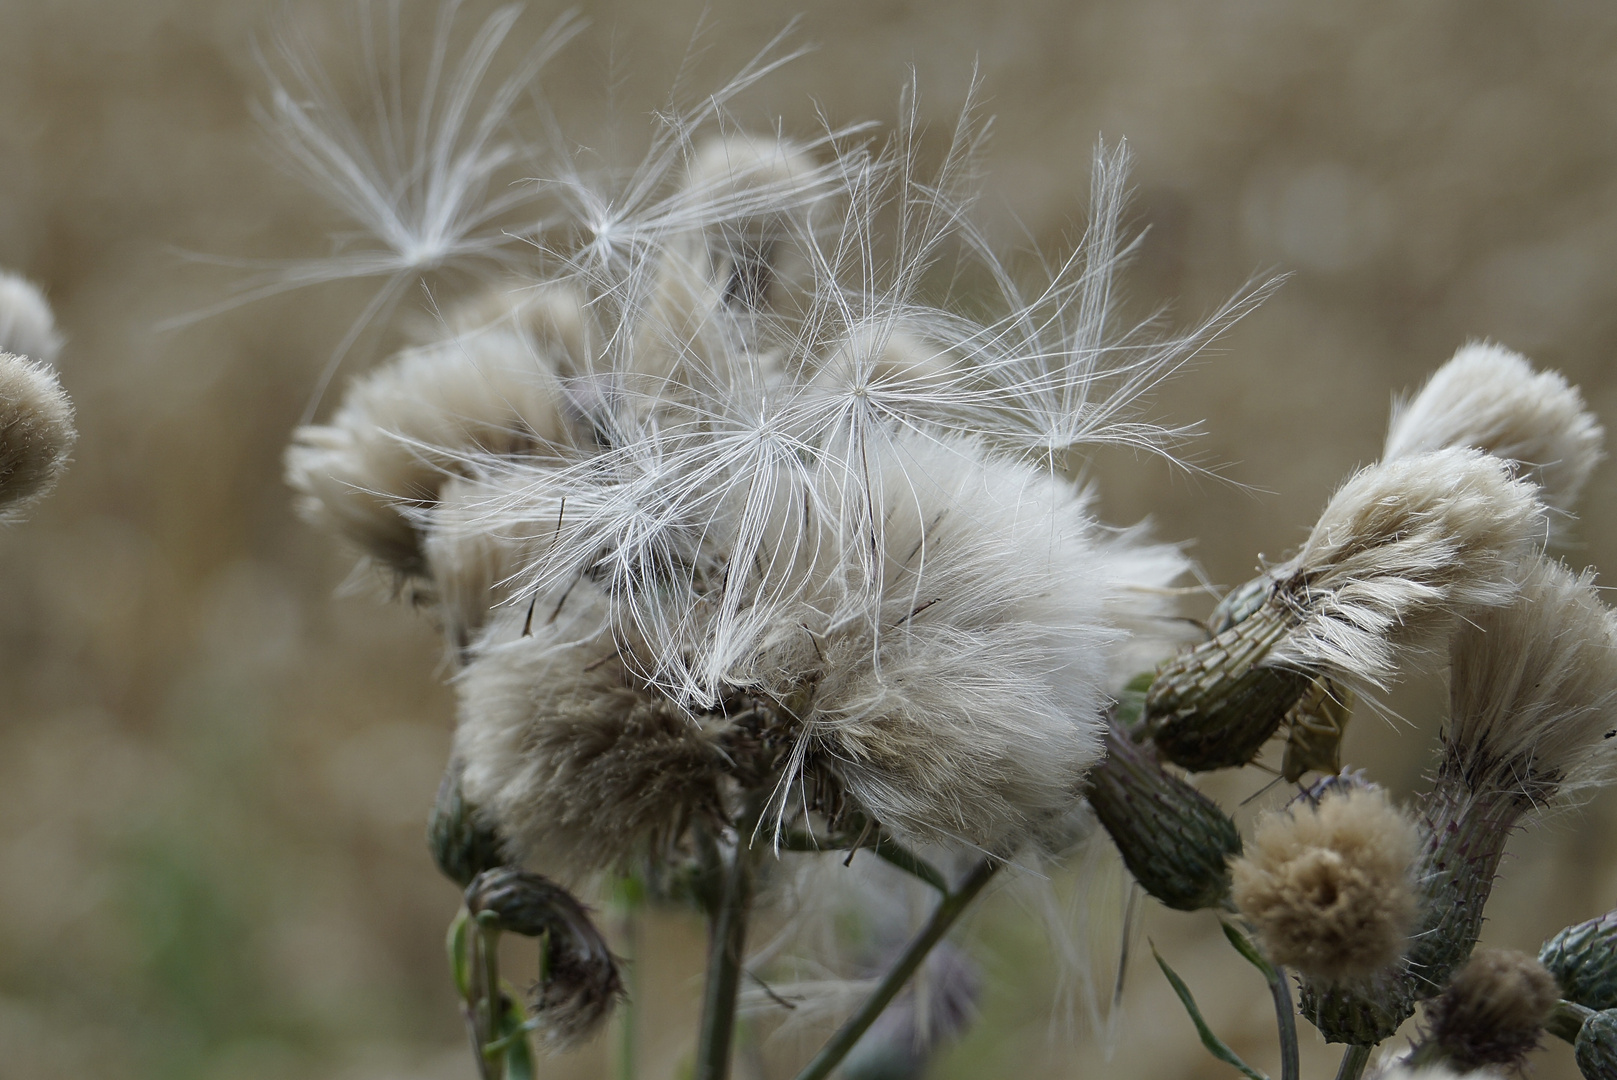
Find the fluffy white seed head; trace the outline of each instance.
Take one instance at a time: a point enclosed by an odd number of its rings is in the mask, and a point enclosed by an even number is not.
[[[46,363],[54,363],[63,340],[56,328],[52,310],[43,293],[36,285],[19,275],[0,271],[0,353],[11,353]]]
[[[1385,686],[1396,674],[1398,649],[1426,645],[1463,608],[1505,604],[1514,596],[1517,559],[1544,536],[1543,512],[1532,483],[1511,479],[1509,463],[1475,449],[1452,448],[1391,459],[1361,469],[1337,490],[1296,557],[1274,571],[1279,599],[1295,608],[1301,623],[1273,652],[1273,660],[1325,672],[1343,680]]]
[[[309,520],[345,539],[380,565],[406,575],[423,573],[421,538],[411,514],[435,505],[446,478],[465,469],[472,455],[552,454],[574,439],[575,429],[549,355],[566,350],[533,332],[533,318],[513,318],[405,351],[388,364],[354,382],[329,424],[299,428],[286,455],[287,480],[300,496],[300,510]]]
[[[1617,744],[1610,734],[1617,726],[1617,645],[1610,614],[1594,589],[1592,573],[1574,574],[1558,563],[1540,558],[1526,571],[1518,597],[1510,605],[1474,610],[1458,623],[1450,645],[1450,717],[1443,735],[1442,776],[1461,780],[1474,793],[1505,792],[1539,805],[1561,791],[1609,777]]]
[[[1522,474],[1540,487],[1542,502],[1558,511],[1570,512],[1592,469],[1603,456],[1604,430],[1586,409],[1581,392],[1556,371],[1536,372],[1524,356],[1493,343],[1472,343],[1463,347],[1429,379],[1413,398],[1395,403],[1384,455],[1389,459],[1450,447],[1473,447],[1516,463]]]
[[[0,521],[16,521],[53,488],[67,466],[68,454],[77,438],[73,407],[48,365],[0,350]]]
[[[719,786],[727,762],[712,734],[662,696],[647,689],[623,666],[605,626],[605,602],[593,585],[580,584],[554,621],[538,615],[526,636],[522,612],[508,612],[458,679],[461,720],[456,732],[455,753],[464,763],[462,782],[466,797],[491,815],[515,853],[566,874],[613,866],[640,850],[674,839],[696,814],[722,819]]]

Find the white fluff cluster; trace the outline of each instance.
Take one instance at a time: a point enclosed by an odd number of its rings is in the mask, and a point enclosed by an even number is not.
[[[1525,574],[1518,598],[1509,606],[1473,611],[1459,624],[1451,641],[1450,718],[1443,735],[1442,776],[1459,779],[1471,793],[1510,792],[1537,806],[1559,791],[1608,778],[1617,759],[1617,741],[1609,735],[1617,726],[1617,645],[1612,616],[1597,594],[1590,571],[1577,576],[1558,563],[1539,558]]]
[[[1277,583],[1274,601],[1292,607],[1300,624],[1273,650],[1273,661],[1385,687],[1396,675],[1399,649],[1425,646],[1462,609],[1508,603],[1515,594],[1516,561],[1544,536],[1543,512],[1532,483],[1511,479],[1508,463],[1478,450],[1451,448],[1393,458],[1367,467],[1350,477],[1333,496],[1298,555],[1272,573]]]
[[[0,353],[10,353],[48,364],[54,362],[62,344],[62,339],[56,328],[53,312],[43,293],[36,285],[19,275],[0,271]]]
[[[555,211],[541,230],[506,234],[538,245],[544,269],[507,280],[447,314],[444,332],[354,383],[330,422],[300,429],[286,460],[305,515],[356,546],[438,615],[461,664],[458,745],[466,796],[494,816],[517,848],[565,867],[607,865],[700,817],[724,822],[747,791],[766,797],[773,822],[857,810],[900,834],[1006,851],[1076,805],[1081,777],[1101,752],[1102,715],[1132,632],[1159,632],[1187,563],[1177,549],[1097,524],[1088,494],[1060,475],[1071,453],[1104,441],[1159,448],[1174,434],[1140,419],[1141,395],[1259,299],[1245,294],[1182,337],[1114,329],[1110,277],[1126,249],[1119,232],[1126,154],[1097,155],[1091,227],[1079,252],[1035,293],[1025,295],[969,228],[962,185],[980,129],[964,118],[938,176],[916,177],[913,114],[887,146],[869,146],[844,129],[802,142],[737,132],[725,105],[781,61],[764,57],[695,109],[671,113],[639,167],[606,181],[551,151],[543,194]],[[317,112],[278,96],[275,110],[298,155],[360,223],[406,221],[358,139],[324,135]],[[969,262],[1001,314],[976,320],[925,298],[944,256]],[[466,202],[481,190],[481,172],[454,188],[459,222],[493,220]],[[495,49],[508,24],[490,22],[476,41]],[[500,85],[488,108],[504,117],[515,102]],[[487,59],[465,59],[472,96]],[[482,257],[500,243],[489,235],[466,250]],[[453,262],[457,248],[440,237],[435,258]],[[336,262],[330,275],[376,269]],[[377,228],[388,251],[406,241]],[[466,146],[492,146],[480,127]]]
[[[1472,447],[1516,463],[1522,474],[1539,486],[1542,502],[1556,510],[1569,513],[1594,466],[1602,459],[1604,430],[1585,407],[1580,391],[1556,371],[1535,372],[1526,357],[1493,343],[1471,343],[1458,350],[1427,382],[1412,399],[1395,403],[1386,443],[1386,460],[1451,447]]]

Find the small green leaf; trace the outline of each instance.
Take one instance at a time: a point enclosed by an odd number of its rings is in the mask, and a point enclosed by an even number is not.
[[[1247,935],[1238,928],[1227,922],[1221,921],[1221,927],[1226,937],[1238,952],[1250,963],[1260,971],[1268,982],[1272,984],[1280,978],[1279,973],[1262,955]]]
[[[1158,953],[1153,943],[1151,947],[1157,963],[1169,981],[1193,1022],[1197,1030],[1203,1045],[1213,1056],[1237,1069],[1250,1080],[1268,1080],[1267,1076],[1250,1068],[1213,1033],[1204,1020],[1189,988]]]
[[[469,1001],[471,997],[470,984],[470,969],[468,949],[470,922],[464,908],[451,923],[446,942],[453,980],[462,999]]]

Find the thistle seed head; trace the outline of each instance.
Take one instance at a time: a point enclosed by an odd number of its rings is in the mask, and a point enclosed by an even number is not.
[[[1617,643],[1610,616],[1593,585],[1593,573],[1575,575],[1557,562],[1537,558],[1525,569],[1518,597],[1509,605],[1478,609],[1458,624],[1450,644],[1450,717],[1443,733],[1439,778],[1451,778],[1473,794],[1497,792],[1517,797],[1525,807],[1541,807],[1558,793],[1609,776],[1617,747],[1607,734],[1617,727]]]
[[[1459,349],[1412,398],[1395,404],[1384,453],[1387,460],[1450,447],[1472,447],[1513,462],[1522,475],[1540,487],[1540,497],[1547,506],[1566,513],[1571,510],[1589,474],[1603,456],[1603,429],[1587,410],[1579,390],[1554,371],[1535,372],[1525,357],[1496,344],[1476,341]]]
[[[1503,605],[1515,595],[1516,561],[1544,535],[1543,513],[1532,484],[1511,479],[1507,463],[1472,449],[1446,449],[1382,462],[1362,469],[1337,490],[1297,557],[1273,571],[1275,586],[1269,602],[1293,613],[1297,626],[1273,650],[1267,662],[1327,674],[1343,682],[1386,686],[1396,674],[1398,649],[1422,646],[1450,626],[1459,609]]]
[[[1528,1052],[1537,1046],[1542,1027],[1560,997],[1554,977],[1533,957],[1513,950],[1480,948],[1454,977],[1442,995],[1429,1004],[1427,1014],[1428,1038],[1462,1070],[1490,1066],[1512,1069],[1521,1067]]]
[[[1293,967],[1308,977],[1332,983],[1368,978],[1396,963],[1406,951],[1418,911],[1411,868],[1420,843],[1415,825],[1376,788],[1329,792],[1315,805],[1303,800],[1260,821],[1248,853],[1231,864],[1235,907],[1250,921],[1267,956],[1277,964]]]
[[[428,820],[427,837],[429,850],[440,872],[465,889],[481,872],[509,864],[503,841],[485,815],[464,799],[461,782],[463,767],[458,759],[452,759],[442,779]]]
[[[45,363],[0,351],[0,521],[16,521],[53,489],[67,465],[69,453],[77,438],[73,408],[52,370]]]

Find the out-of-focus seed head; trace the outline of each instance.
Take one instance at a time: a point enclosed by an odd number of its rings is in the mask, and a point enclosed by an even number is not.
[[[1544,942],[1538,959],[1555,978],[1565,998],[1585,1007],[1597,1010],[1617,1009],[1617,912],[1610,912],[1600,917],[1567,927]]]
[[[570,893],[540,875],[510,866],[482,872],[466,890],[466,908],[478,921],[491,920],[501,930],[541,940],[540,975],[529,996],[529,1007],[538,1023],[538,1032],[554,1049],[567,1049],[585,1040],[598,1031],[624,992],[617,962],[586,910]]]
[[[66,467],[69,453],[77,437],[73,407],[51,369],[43,363],[0,350],[0,521],[16,521],[53,488]]]
[[[1271,960],[1326,982],[1364,979],[1395,964],[1406,950],[1418,911],[1411,870],[1420,842],[1415,825],[1378,790],[1360,789],[1329,793],[1315,805],[1303,800],[1260,821],[1248,854],[1232,863],[1233,901],[1255,929],[1262,947]]]
[[[16,274],[0,272],[0,352],[20,355],[47,364],[54,362],[62,344],[62,339],[56,328],[52,310],[42,291],[30,281]]]
[[[1542,1026],[1560,997],[1556,982],[1550,972],[1532,956],[1510,949],[1478,948],[1442,994],[1428,1006],[1428,1038],[1458,1066],[1467,1070],[1491,1065],[1509,1069],[1519,1067],[1538,1042]]]

